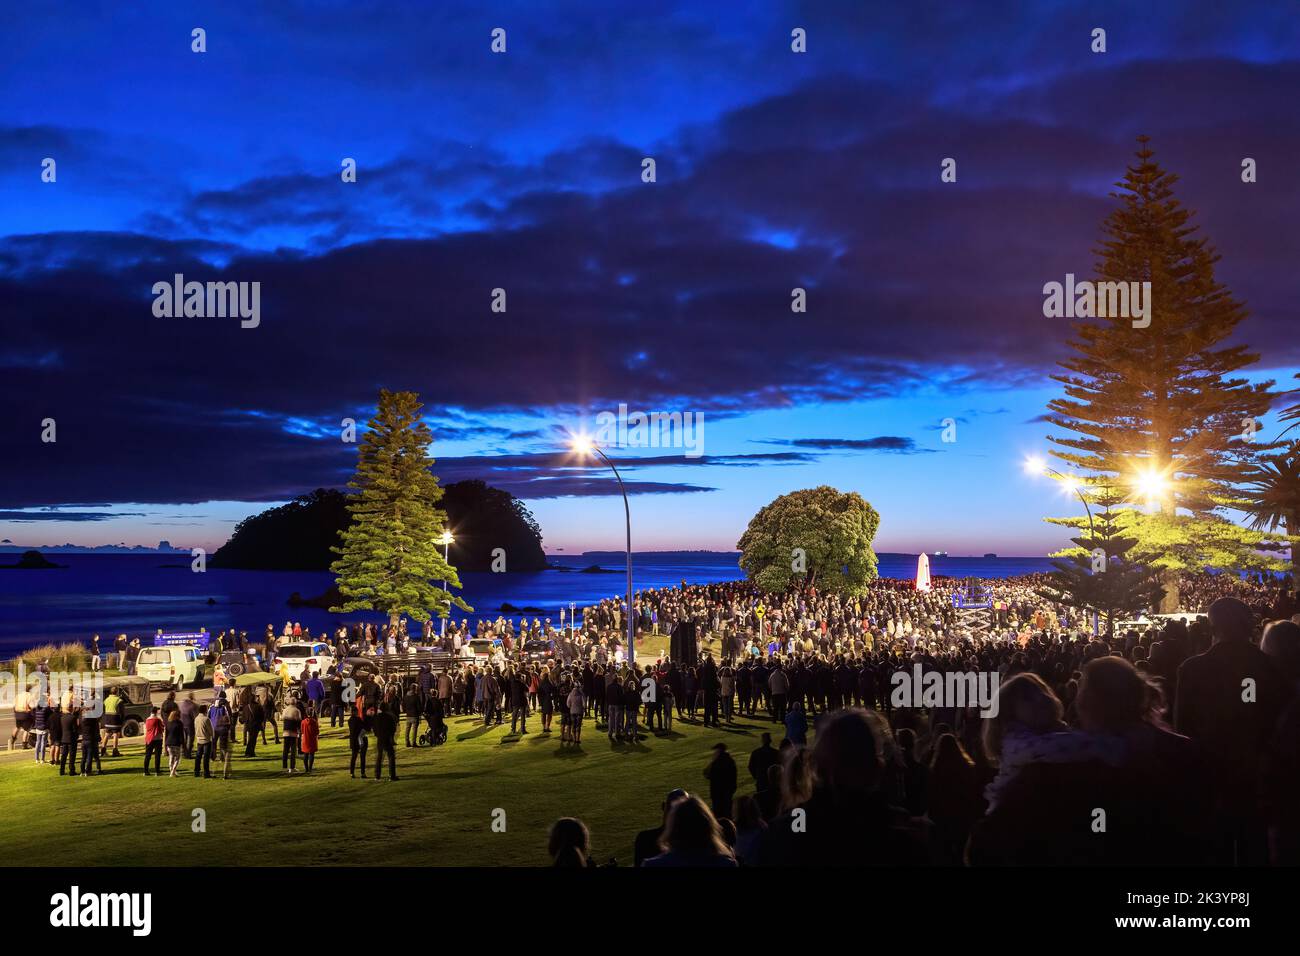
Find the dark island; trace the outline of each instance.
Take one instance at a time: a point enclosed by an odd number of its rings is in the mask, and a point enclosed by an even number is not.
[[[16,563],[0,565],[0,569],[21,569],[25,570],[46,569],[59,569],[67,567],[49,561],[38,551],[30,550],[23,553]]]
[[[349,493],[335,489],[318,489],[283,505],[241,520],[229,541],[210,558],[209,567],[254,570],[328,570],[336,557],[332,550],[352,520],[347,508]],[[542,548],[540,528],[524,504],[507,492],[475,479],[446,485],[438,505],[447,515],[446,525],[456,537],[449,549],[449,561],[460,572],[492,571],[495,550],[503,550],[507,572],[529,572],[547,569],[548,563]],[[325,597],[305,600],[299,596],[299,603],[310,604]]]

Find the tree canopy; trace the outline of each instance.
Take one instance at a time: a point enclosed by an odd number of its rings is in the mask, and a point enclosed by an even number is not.
[[[386,613],[394,624],[405,614],[420,622],[430,619],[430,609],[445,617],[453,604],[468,612],[473,609],[439,583],[445,581],[449,588],[461,588],[456,570],[444,558],[440,538],[446,527],[446,514],[436,506],[443,493],[431,469],[434,460],[428,454],[433,435],[420,416],[422,406],[416,393],[381,390],[377,412],[360,442],[355,475],[349,485],[356,493],[347,501],[352,520],[334,550],[340,557],[332,566],[344,604],[330,611],[378,610]]]
[[[1253,383],[1242,375],[1259,357],[1230,339],[1248,313],[1214,274],[1218,256],[1174,194],[1177,177],[1157,164],[1143,136],[1136,157],[1112,195],[1119,203],[1104,222],[1096,272],[1100,283],[1151,283],[1145,327],[1125,314],[1080,320],[1074,327],[1073,354],[1060,363],[1065,372],[1054,376],[1066,393],[1050,402],[1048,421],[1060,430],[1048,436],[1058,447],[1051,454],[1077,470],[1081,488],[1123,488],[1127,508],[1116,520],[1123,533],[1133,539],[1132,556],[1140,563],[1167,570],[1218,568],[1278,568],[1279,562],[1265,554],[1269,536],[1234,524],[1226,512],[1241,509],[1253,459],[1263,448],[1252,446],[1247,425],[1269,410],[1272,382]],[[1081,529],[1083,518],[1051,519]]]
[[[852,594],[864,594],[870,581],[877,577],[877,559],[871,545],[879,525],[879,514],[856,492],[843,493],[828,485],[784,494],[760,510],[749,523],[737,546],[742,553],[739,563],[751,581],[764,590],[778,592],[793,585],[808,584],[825,591]]]

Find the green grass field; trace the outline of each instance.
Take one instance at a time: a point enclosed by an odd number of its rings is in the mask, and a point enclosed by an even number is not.
[[[635,831],[657,823],[663,796],[677,785],[708,794],[703,772],[715,742],[727,742],[740,769],[741,793],[752,792],[744,761],[766,729],[778,744],[784,732],[767,719],[743,720],[718,730],[676,720],[673,735],[651,736],[635,745],[613,744],[586,720],[582,747],[560,746],[558,716],[551,735],[540,734],[540,719],[534,714],[527,735],[509,736],[509,725],[487,729],[471,718],[452,718],[446,747],[405,749],[398,738],[398,782],[353,779],[348,775],[348,745],[343,730],[323,730],[315,774],[287,776],[280,769],[279,748],[271,745],[255,759],[233,758],[231,780],[193,778],[192,763],[181,762],[186,774],[178,778],[143,776],[141,738],[131,741],[122,758],[104,760],[104,776],[60,777],[56,768],[35,765],[31,751],[0,755],[0,842],[10,865],[208,865],[387,864],[413,866],[546,865],[547,828],[559,816],[578,816],[591,828],[593,859],[631,865]],[[192,832],[193,810],[206,812],[206,832]],[[493,811],[505,810],[505,832],[492,832]]]

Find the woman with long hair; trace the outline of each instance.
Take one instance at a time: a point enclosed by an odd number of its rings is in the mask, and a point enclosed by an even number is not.
[[[704,802],[696,796],[689,796],[674,803],[668,815],[660,842],[662,853],[643,862],[645,867],[736,867],[735,857],[725,841],[717,820]]]

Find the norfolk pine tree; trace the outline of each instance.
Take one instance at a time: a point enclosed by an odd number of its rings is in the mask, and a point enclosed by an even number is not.
[[[461,587],[456,570],[444,560],[439,540],[447,515],[435,506],[443,493],[430,469],[433,461],[428,454],[433,434],[420,418],[421,404],[416,393],[381,390],[377,411],[359,445],[356,472],[348,486],[356,492],[348,503],[353,522],[342,534],[342,546],[332,548],[340,557],[331,566],[346,602],[330,611],[378,610],[387,614],[393,625],[405,614],[421,622],[430,619],[430,608],[445,616],[453,603],[466,612],[473,609],[438,584],[445,579],[450,587]]]
[[[1096,610],[1106,622],[1106,637],[1113,636],[1117,614],[1129,615],[1156,607],[1162,598],[1163,590],[1153,570],[1128,559],[1128,553],[1136,542],[1120,533],[1119,513],[1113,509],[1123,503],[1124,496],[1111,487],[1086,491],[1089,500],[1102,506],[1086,534],[1070,539],[1077,547],[1058,554],[1048,584],[1036,592],[1048,600],[1082,610]],[[1094,551],[1100,551],[1104,557],[1099,570],[1094,563]]]
[[[1105,220],[1097,270],[1098,282],[1151,282],[1148,328],[1134,328],[1129,315],[1081,320],[1074,325],[1073,355],[1060,363],[1067,373],[1054,375],[1066,394],[1049,402],[1048,422],[1072,434],[1047,436],[1059,447],[1051,453],[1086,474],[1085,484],[1123,487],[1128,502],[1156,506],[1152,515],[1136,507],[1123,509],[1117,523],[1135,542],[1131,551],[1136,562],[1168,571],[1220,568],[1272,568],[1280,563],[1257,552],[1269,542],[1268,535],[1232,524],[1223,512],[1243,507],[1242,490],[1255,454],[1243,425],[1268,411],[1272,381],[1254,385],[1238,374],[1259,359],[1243,345],[1224,344],[1248,313],[1213,275],[1218,256],[1190,222],[1191,214],[1172,194],[1177,178],[1154,162],[1145,137],[1140,137],[1137,158],[1111,196],[1121,202]],[[1165,608],[1177,607],[1178,595],[1167,573]],[[1051,519],[1080,528],[1083,519]],[[1143,485],[1161,489],[1150,497],[1139,492]]]

